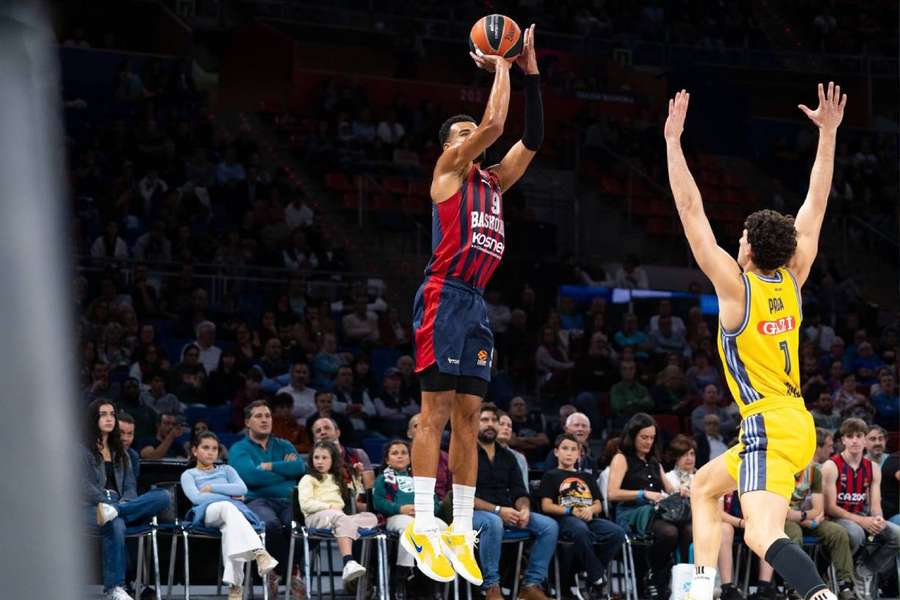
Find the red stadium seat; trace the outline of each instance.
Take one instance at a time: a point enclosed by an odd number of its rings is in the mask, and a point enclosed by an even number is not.
[[[680,424],[680,420],[678,416],[669,414],[654,414],[652,416],[660,429],[668,432],[674,435],[680,433],[681,428]]]
[[[406,180],[399,177],[390,176],[384,178],[381,183],[384,190],[390,193],[402,195],[408,193],[409,187]]]
[[[356,190],[356,187],[346,173],[328,173],[325,177],[325,185],[328,189],[340,192],[351,192]]]

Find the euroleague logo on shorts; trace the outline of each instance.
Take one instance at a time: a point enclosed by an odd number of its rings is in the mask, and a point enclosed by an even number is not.
[[[769,321],[762,321],[758,322],[757,327],[758,332],[764,335],[777,335],[791,331],[795,328],[796,324],[795,318],[792,316],[788,316],[780,319]]]
[[[488,352],[484,349],[480,349],[476,355],[477,361],[477,366],[487,366],[489,357]]]

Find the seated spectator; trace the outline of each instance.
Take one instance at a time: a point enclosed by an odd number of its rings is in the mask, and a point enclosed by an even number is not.
[[[860,383],[865,384],[870,384],[876,382],[876,375],[877,371],[883,364],[880,357],[875,353],[872,344],[867,341],[858,344],[856,357],[852,361],[850,370],[855,374]]]
[[[95,399],[101,397],[107,398],[115,401],[120,395],[119,385],[111,382],[109,376],[110,366],[104,362],[97,360],[91,365],[90,376],[90,381],[83,391],[82,397],[85,403],[89,403]]]
[[[152,408],[157,414],[166,413],[182,416],[185,410],[185,405],[179,401],[175,395],[167,392],[164,378],[161,373],[155,373],[150,376],[149,383],[149,388],[141,393],[140,398],[140,402],[146,406]],[[130,380],[126,380],[125,386],[128,386]]]
[[[188,457],[189,463],[192,455],[192,448],[194,448],[200,435],[209,431],[209,424],[205,421],[201,419],[194,422],[191,428],[191,440],[184,442],[185,453]],[[218,443],[218,455],[216,460],[220,462],[228,462],[228,449],[224,444]]]
[[[669,444],[669,458],[674,461],[673,469],[669,471],[665,475],[672,487],[680,491],[689,493],[696,470],[696,442],[685,434],[678,434]]]
[[[705,389],[707,385],[714,385],[718,388],[722,388],[722,382],[718,371],[710,362],[709,355],[705,352],[698,352],[693,354],[693,363],[686,373],[687,382],[690,389],[695,392],[701,392]]]
[[[134,419],[129,413],[119,410],[117,417],[119,425],[120,436],[123,448],[128,454],[130,459],[135,481],[139,481],[140,475],[140,456],[132,447],[135,437],[135,423]]]
[[[691,349],[683,333],[677,332],[673,327],[673,318],[670,316],[661,316],[658,321],[658,329],[651,331],[649,335],[650,344],[654,353],[660,355],[674,354],[680,356],[689,357],[691,354]]]
[[[310,370],[308,365],[304,362],[297,362],[291,366],[289,384],[277,390],[277,394],[287,394],[291,396],[294,403],[293,414],[299,423],[303,424],[307,418],[316,412],[315,396],[316,392],[313,388],[307,387],[310,380]]]
[[[104,327],[101,341],[97,347],[97,354],[99,359],[109,365],[111,369],[116,369],[129,366],[131,359],[131,351],[124,343],[124,330],[121,324],[115,321],[109,323]]]
[[[343,413],[350,419],[357,438],[361,438],[368,427],[369,420],[376,415],[375,405],[365,388],[356,386],[354,382],[354,369],[349,366],[343,366],[338,369],[333,390],[335,411]]]
[[[151,225],[150,230],[138,238],[134,244],[133,253],[135,259],[149,263],[168,263],[172,261],[172,244],[165,234],[164,223],[161,221],[154,221]],[[160,180],[157,180],[161,183],[166,184]]]
[[[287,226],[292,230],[298,227],[312,227],[314,220],[314,211],[307,205],[305,195],[301,193],[297,193],[293,197],[290,203],[287,204],[284,209],[284,220]]]
[[[575,363],[569,360],[566,350],[560,340],[558,331],[552,327],[547,326],[542,329],[542,342],[538,347],[535,353],[535,367],[538,379],[536,384],[546,394],[563,391],[567,388],[569,372],[575,367]]]
[[[699,432],[703,430],[706,415],[713,414],[719,417],[720,430],[725,438],[730,438],[736,433],[738,424],[729,411],[721,406],[721,395],[720,388],[712,384],[708,384],[703,388],[701,399],[702,403],[691,412],[691,425],[694,432]]]
[[[543,475],[538,493],[543,513],[559,520],[559,535],[574,542],[576,555],[582,563],[588,575],[590,597],[600,597],[605,595],[605,573],[610,561],[617,556],[625,539],[625,531],[617,525],[601,517],[603,511],[599,488],[594,474],[580,471],[576,467],[581,457],[582,444],[572,434],[562,434],[556,440],[555,454],[558,466]]]
[[[523,484],[529,490],[529,465],[527,459],[521,452],[509,447],[509,442],[513,436],[513,429],[512,422],[508,414],[500,411],[499,414],[496,443],[502,447],[510,451],[515,457],[522,474]]]
[[[674,334],[684,337],[687,332],[684,321],[679,316],[673,315],[671,300],[665,299],[661,299],[658,305],[658,313],[650,318],[648,330],[651,335],[655,332],[661,330],[661,321],[668,317],[671,321],[671,329]]]
[[[511,318],[511,312],[509,306],[503,303],[500,290],[492,289],[487,292],[485,296],[485,305],[489,319],[490,327],[495,336],[505,333],[509,325]]]
[[[632,313],[627,313],[623,318],[623,328],[615,334],[614,341],[616,348],[621,351],[627,348],[632,348],[639,359],[645,360],[648,356],[647,352],[652,347],[648,335],[638,328],[638,319],[636,315]]]
[[[421,389],[418,377],[415,372],[415,362],[412,356],[408,355],[403,355],[397,359],[396,367],[401,377],[399,396],[405,402],[411,401],[417,403],[421,403]]]
[[[137,440],[153,436],[156,431],[158,413],[152,408],[144,403],[137,380],[130,378],[123,382],[121,394],[119,395],[118,408],[127,412],[133,417],[135,424],[135,435]]]
[[[355,299],[352,312],[344,316],[342,320],[342,324],[344,336],[349,343],[360,345],[376,343],[379,339],[379,332],[377,316],[369,311],[366,296],[360,295]]]
[[[271,598],[277,597],[279,578],[292,573],[287,564],[288,546],[292,520],[292,495],[296,480],[307,470],[303,458],[297,454],[293,445],[288,441],[272,436],[272,422],[271,413],[265,401],[254,401],[245,408],[247,435],[231,446],[229,462],[247,486],[246,500],[248,506],[266,526],[266,547],[279,564],[266,578]],[[291,581],[291,587],[296,595],[305,596],[306,592],[301,580]]]
[[[388,436],[401,435],[407,428],[409,417],[418,413],[420,408],[418,402],[410,398],[405,401],[400,397],[401,376],[400,371],[392,366],[385,371],[382,391],[374,401],[378,422],[378,430]]]
[[[645,270],[640,266],[639,259],[636,255],[631,254],[626,256],[621,267],[617,271],[614,280],[614,285],[617,288],[634,289],[648,289],[649,285],[648,278]]]
[[[275,396],[270,403],[272,415],[272,435],[288,441],[294,445],[298,452],[308,453],[311,448],[310,429],[300,423],[293,415],[293,400],[288,394],[280,393]]]
[[[718,556],[717,567],[721,582],[721,593],[718,600],[745,600],[739,588],[733,581],[734,577],[733,560],[733,552],[735,537],[735,531],[744,529],[744,519],[734,515],[725,508],[725,499],[737,498],[736,491],[733,496],[729,494],[720,498],[719,503],[722,526],[722,533]]]
[[[581,451],[575,465],[576,471],[590,473],[598,477],[601,471],[599,458],[595,456],[590,446],[591,423],[586,414],[579,412],[573,412],[565,419],[563,433],[574,436],[581,446]],[[545,469],[557,468],[556,451],[554,448],[543,463]]]
[[[834,454],[834,436],[832,431],[820,427],[816,427],[816,448],[812,462],[821,466]]]
[[[875,421],[880,425],[888,427],[896,427],[900,413],[900,394],[896,385],[896,380],[894,374],[886,370],[881,375],[879,380],[880,390],[871,397],[871,403],[875,411]]]
[[[452,476],[449,467],[449,456],[446,451],[440,450],[436,476],[435,493],[442,502],[452,488]],[[420,417],[418,414],[412,416],[409,421],[407,433],[407,437],[412,444],[417,433]]]
[[[866,549],[858,561],[856,569],[857,597],[870,597],[876,592],[872,587],[875,576],[893,568],[900,544],[900,527],[884,519],[880,501],[881,471],[879,466],[863,456],[866,435],[870,427],[861,419],[851,418],[844,421],[839,430],[844,450],[824,463],[822,470],[826,513],[848,532],[853,555],[870,538]]]
[[[866,436],[866,446],[865,453],[867,458],[877,465],[882,466],[887,457],[885,450],[885,442],[886,430],[882,427],[878,425],[871,425]]]
[[[834,406],[832,396],[827,392],[820,393],[815,406],[809,411],[813,417],[816,427],[821,427],[828,430],[833,431],[837,430],[841,422],[841,415]]]
[[[657,385],[653,387],[652,395],[654,402],[655,412],[663,414],[688,414],[693,400],[689,395],[683,372],[678,366],[669,364],[657,375]]]
[[[513,436],[509,443],[511,447],[522,452],[530,461],[537,463],[543,458],[549,446],[549,440],[544,430],[543,416],[537,411],[530,411],[525,399],[519,395],[510,401],[509,416],[512,422]]]
[[[238,368],[238,356],[232,349],[224,349],[221,354],[217,366],[209,375],[207,403],[208,406],[218,406],[229,403],[243,387],[243,378]]]
[[[282,256],[284,267],[293,271],[307,272],[317,268],[319,263],[317,255],[310,249],[307,240],[306,235],[302,228],[298,227],[293,230],[286,248],[282,251]],[[280,209],[279,205],[276,209]]]
[[[268,379],[275,379],[287,373],[290,367],[288,363],[282,356],[283,347],[281,342],[276,333],[265,342],[264,353],[262,357],[256,364]],[[309,379],[307,376],[307,383]]]
[[[332,442],[317,440],[309,457],[311,467],[309,473],[303,476],[298,485],[298,501],[307,526],[318,529],[331,529],[337,541],[337,545],[343,560],[342,578],[345,588],[348,583],[365,575],[366,569],[352,558],[352,542],[358,538],[360,529],[374,528],[378,524],[377,517],[369,512],[359,512],[355,514],[344,514],[351,506],[351,493],[343,479],[343,467],[338,449]]]
[[[322,338],[322,342],[319,351],[316,355],[313,364],[315,375],[314,385],[317,389],[332,390],[337,372],[340,367],[348,363],[348,355],[337,352],[337,340],[335,335],[331,333],[326,333]]]
[[[259,341],[254,339],[253,333],[246,323],[239,323],[235,329],[236,345],[235,349],[238,356],[239,371],[246,372],[252,365],[256,363],[261,351]]]
[[[207,374],[205,368],[199,360],[200,350],[196,344],[190,344],[183,349],[182,361],[175,366],[172,371],[172,383],[170,388],[176,397],[186,404],[206,404],[206,386]]]
[[[577,390],[599,392],[609,390],[615,381],[618,369],[606,336],[601,332],[596,332],[591,337],[588,352],[575,360],[575,373]]]
[[[379,320],[379,345],[386,347],[399,349],[405,351],[410,347],[411,339],[411,332],[409,326],[401,320],[399,312],[396,308],[392,307],[382,314]]]
[[[192,458],[180,479],[182,488],[193,505],[184,520],[195,526],[200,525],[221,530],[221,550],[224,569],[222,581],[229,586],[229,600],[243,599],[243,579],[244,563],[252,558],[256,561],[260,575],[264,579],[279,563],[266,550],[254,527],[262,527],[262,522],[242,500],[248,489],[233,467],[226,465],[216,465],[219,455],[220,444],[214,432],[205,431],[194,438],[191,449]]]
[[[136,359],[129,369],[129,376],[134,378],[143,383],[148,383],[151,376],[155,374],[159,374],[163,376],[170,366],[168,362],[164,357],[160,349],[156,344],[151,343],[141,347],[136,352],[134,358]]]
[[[124,590],[127,565],[125,538],[126,526],[144,523],[167,509],[170,503],[168,492],[156,488],[138,497],[136,490],[136,482],[130,458],[122,445],[115,406],[108,400],[100,398],[91,402],[87,409],[88,419],[86,425],[86,445],[81,451],[84,471],[83,510],[90,522],[95,522],[103,538],[102,555],[103,588],[108,597],[117,600],[132,600]]]
[[[215,345],[216,337],[216,325],[210,321],[202,321],[195,326],[197,339],[195,344],[199,350],[199,359],[207,374],[211,373],[218,367],[219,361],[222,351],[219,347]]]
[[[232,422],[232,429],[235,431],[242,431],[245,426],[244,412],[247,406],[256,401],[265,399],[265,395],[261,386],[263,375],[261,371],[255,368],[250,368],[244,377],[242,387],[231,402]]]
[[[719,417],[714,414],[709,414],[704,417],[702,431],[694,436],[697,444],[697,464],[698,468],[722,454],[727,450],[730,440],[725,438],[721,432]]]
[[[860,418],[866,421],[870,421],[875,412],[874,408],[866,397],[857,391],[857,383],[856,376],[852,373],[848,373],[844,376],[842,388],[833,394],[834,403],[834,407],[841,415],[845,419],[853,417]]]
[[[183,447],[175,442],[184,432],[177,416],[170,413],[160,413],[157,418],[157,431],[154,437],[139,440],[136,447],[142,459],[185,458],[187,457]]]
[[[353,443],[357,442],[355,430],[347,417],[334,411],[334,398],[333,394],[327,391],[321,390],[315,393],[315,397],[316,413],[307,417],[305,424],[305,432],[311,432],[313,424],[320,418],[331,418],[337,425],[340,430],[346,434],[346,441]]]
[[[676,525],[662,519],[651,519],[655,506],[668,494],[679,493],[665,476],[659,461],[656,442],[657,428],[654,419],[645,413],[637,413],[627,422],[618,453],[613,457],[610,467],[608,494],[609,502],[619,502],[616,511],[616,523],[630,533],[642,536],[652,534],[654,542],[648,551],[648,564],[641,569],[648,577],[647,595],[652,599],[668,597],[669,573],[675,551],[678,547],[681,556],[688,556],[688,550],[692,540],[691,524]]]
[[[891,523],[900,526],[900,484],[900,451],[896,451],[886,457],[882,466],[881,501],[884,514],[888,516]]]
[[[374,467],[368,455],[364,450],[344,445],[341,441],[341,431],[334,420],[326,417],[317,419],[313,424],[312,435],[314,442],[325,441],[331,442],[337,447],[344,464],[344,474],[345,482],[357,492],[358,507],[364,507],[366,502],[358,500],[367,490],[372,489],[374,482]]]
[[[410,467],[410,444],[402,440],[393,440],[384,447],[383,463],[387,468],[375,479],[373,495],[373,507],[376,513],[386,517],[386,529],[399,535],[403,534],[409,524],[413,522],[415,512],[414,499],[414,484]],[[397,568],[392,570],[391,590],[397,590],[400,597],[406,597],[406,583],[413,573],[414,557],[401,544],[397,553]],[[435,520],[440,532],[447,529],[447,524],[436,517]],[[438,513],[440,500],[435,493],[434,501],[436,514]]]
[[[473,518],[474,529],[480,533],[478,544],[486,600],[502,600],[499,585],[499,562],[504,528],[516,528],[527,529],[535,538],[524,573],[522,586],[519,592],[519,600],[549,600],[540,587],[547,576],[550,561],[556,546],[558,535],[558,524],[547,516],[531,512],[528,490],[523,485],[520,469],[512,453],[496,444],[498,421],[497,409],[492,405],[482,405],[478,442],[478,471]]]
[[[127,246],[123,239],[118,236],[119,228],[117,223],[111,220],[106,223],[104,235],[99,237],[93,242],[90,252],[91,257],[95,259],[116,259],[123,260],[128,258],[128,251]]]
[[[654,404],[649,392],[646,387],[636,380],[637,366],[633,361],[623,361],[620,366],[621,380],[610,389],[610,398],[612,413],[622,423],[628,418],[640,412],[653,410]],[[618,428],[621,425],[613,425]]]
[[[840,588],[839,599],[855,599],[853,562],[847,530],[836,522],[826,519],[822,472],[818,464],[812,463],[795,476],[795,487],[790,500],[790,504],[784,530],[793,543],[802,544],[805,537],[814,537],[827,549],[831,562],[835,567]],[[764,560],[760,558],[759,569],[759,600],[775,600],[776,590],[772,583],[773,567]]]

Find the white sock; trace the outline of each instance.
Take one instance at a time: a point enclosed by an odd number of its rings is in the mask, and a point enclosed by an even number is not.
[[[414,476],[414,505],[415,509],[414,532],[419,533],[433,531],[437,528],[434,512],[434,493],[436,482],[436,478]]]
[[[475,491],[475,487],[455,484],[452,485],[453,496],[453,516],[452,531],[455,533],[464,533],[473,530],[473,514]]]
[[[695,569],[690,588],[690,595],[693,600],[712,600],[713,598],[715,581],[717,572],[715,568],[699,565],[695,565]]]

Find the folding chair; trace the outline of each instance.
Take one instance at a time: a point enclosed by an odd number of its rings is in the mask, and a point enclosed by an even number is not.
[[[144,541],[149,537],[152,554],[157,600],[161,600],[161,590],[157,533],[159,527],[155,516],[147,524],[137,525],[126,527],[125,539],[138,539],[138,546],[136,576],[134,587],[139,598],[143,589],[144,553]],[[102,539],[103,535],[99,532],[99,528],[88,530],[88,536],[97,539]]]
[[[504,529],[501,545],[512,544],[517,544],[517,555],[515,563],[515,571],[511,598],[518,598],[519,581],[522,565],[521,563],[524,552],[524,543],[532,539],[532,535],[528,530],[522,529]],[[472,600],[471,584],[467,581],[462,579],[457,576],[454,585],[454,600],[458,600],[458,593],[461,582],[465,582],[467,596],[467,600]]]

